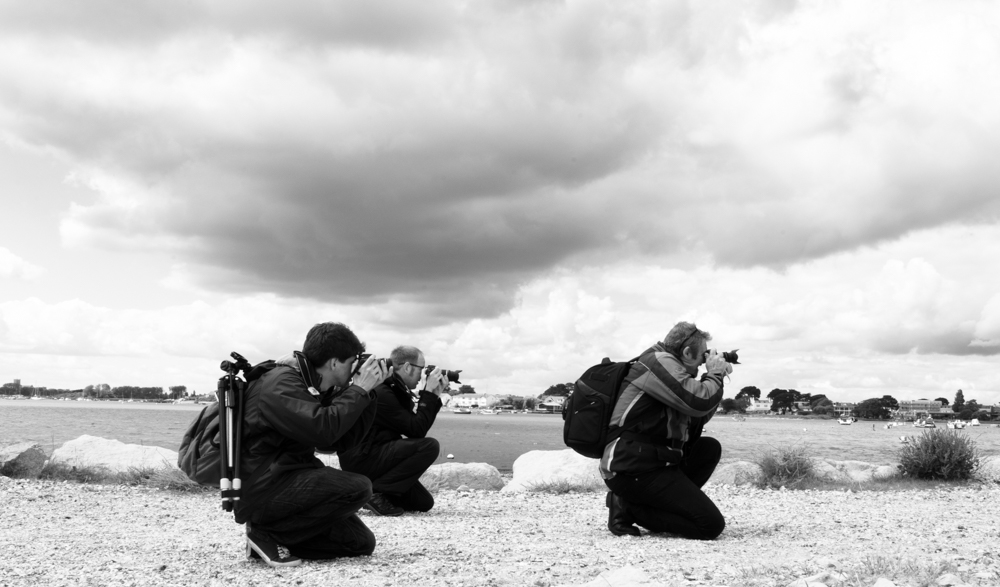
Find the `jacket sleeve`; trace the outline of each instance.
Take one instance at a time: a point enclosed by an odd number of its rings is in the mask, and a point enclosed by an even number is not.
[[[346,432],[341,436],[335,444],[328,446],[318,446],[316,451],[325,453],[344,451],[354,447],[362,443],[367,435],[375,419],[378,408],[378,404],[376,400],[371,400],[360,416],[355,424]]]
[[[357,386],[351,386],[338,395],[326,406],[308,392],[302,378],[296,373],[289,372],[280,374],[269,392],[260,394],[261,417],[278,433],[304,445],[318,447],[333,447],[360,422],[364,426],[364,416],[371,404],[374,412],[374,403],[368,392]],[[363,438],[366,428],[359,433]]]
[[[669,353],[650,349],[641,355],[638,362],[645,367],[631,383],[657,400],[686,415],[693,417],[703,417],[713,412],[722,399],[723,391],[723,384],[720,376],[707,374],[698,379],[690,376],[679,361]]]
[[[410,438],[425,438],[442,406],[441,398],[430,392],[421,390],[416,413],[409,410],[401,404],[395,393],[389,386],[381,385],[376,388],[378,408],[375,418],[375,423],[378,428],[383,428]]]

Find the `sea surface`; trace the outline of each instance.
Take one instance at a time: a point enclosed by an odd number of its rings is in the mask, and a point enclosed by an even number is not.
[[[64,443],[85,434],[136,444],[151,445],[177,450],[185,430],[204,405],[37,400],[0,400],[0,446],[26,441],[37,442],[50,452]],[[706,435],[717,438],[723,445],[722,461],[753,460],[758,453],[782,447],[802,447],[812,456],[841,460],[856,460],[879,464],[897,464],[902,436],[918,436],[922,430],[906,425],[887,429],[884,422],[857,422],[852,425],[839,425],[836,421],[780,417],[752,417],[740,422],[728,416],[717,416],[706,426]],[[442,448],[438,462],[445,462],[448,454],[455,456],[452,462],[487,462],[508,473],[518,456],[531,450],[560,450],[565,448],[562,439],[562,418],[558,415],[534,414],[456,414],[442,409],[429,435],[438,439]],[[1000,455],[1000,428],[994,422],[957,431],[972,438],[984,455]]]

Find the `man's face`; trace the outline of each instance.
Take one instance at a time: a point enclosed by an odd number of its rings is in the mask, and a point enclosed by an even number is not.
[[[401,366],[397,367],[394,372],[397,373],[408,389],[415,389],[421,378],[422,371],[426,365],[422,352],[413,363],[405,363]]]
[[[325,386],[327,390],[330,387],[345,387],[351,379],[356,359],[357,358],[352,356],[343,362],[335,358],[330,359],[329,365],[332,373],[329,387]]]
[[[682,361],[689,375],[693,377],[697,375],[698,369],[705,361],[705,353],[707,349],[707,344],[704,340],[700,340],[695,343],[693,343],[683,349]]]

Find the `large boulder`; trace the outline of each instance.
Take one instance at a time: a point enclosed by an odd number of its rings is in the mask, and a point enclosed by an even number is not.
[[[104,468],[113,472],[125,472],[131,469],[155,469],[168,468],[177,469],[178,452],[160,447],[130,444],[88,435],[83,435],[64,444],[53,452],[49,463],[75,467],[91,467]]]
[[[486,463],[444,463],[433,465],[418,479],[425,487],[433,489],[457,489],[462,486],[466,486],[471,489],[492,490],[501,490],[504,486],[504,482],[498,470],[493,466]]]
[[[989,482],[1000,483],[1000,456],[983,457],[980,462],[980,466],[975,475],[976,479]]]
[[[815,474],[818,478],[834,482],[850,483],[855,482],[867,482],[872,480],[880,466],[861,461],[839,461],[824,459],[813,459]],[[884,475],[884,470],[878,473]]]
[[[760,466],[754,463],[746,461],[737,461],[718,466],[709,480],[709,484],[726,485],[744,485],[756,483],[762,474]]]
[[[36,478],[40,473],[47,459],[44,451],[40,445],[29,442],[25,442],[0,448],[0,475],[11,477],[26,478]]]
[[[530,451],[518,457],[513,464],[513,479],[500,491],[509,492],[539,491],[549,489],[559,491],[594,491],[607,489],[599,473],[599,460],[582,456],[570,449],[549,451]]]

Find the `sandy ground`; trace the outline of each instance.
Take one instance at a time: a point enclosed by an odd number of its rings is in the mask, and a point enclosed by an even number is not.
[[[616,537],[607,532],[603,493],[507,493],[440,491],[433,512],[392,518],[363,515],[379,540],[374,556],[306,563],[299,567],[277,570],[244,557],[243,529],[220,509],[214,493],[189,494],[134,487],[91,485],[0,477],[0,585],[359,585],[521,585],[542,587],[588,583],[602,572],[632,564],[661,585],[782,585],[826,571],[828,584],[870,585],[880,576],[913,587],[950,571],[970,585],[1000,585],[1000,530],[996,520],[1000,486],[994,484],[898,492],[862,492],[776,491],[742,487],[710,485],[705,488],[727,517],[727,529],[717,541],[699,542],[648,533],[640,537]]]

